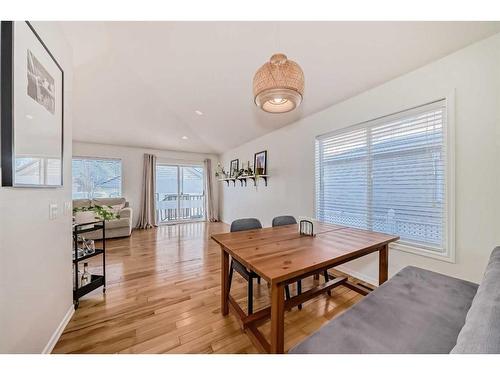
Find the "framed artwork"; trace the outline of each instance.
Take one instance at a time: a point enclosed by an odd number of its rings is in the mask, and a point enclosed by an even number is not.
[[[254,156],[254,173],[257,175],[266,175],[267,173],[267,151],[263,151],[256,153]]]
[[[1,99],[1,152],[2,186],[23,187],[59,187],[63,185],[63,107],[64,73],[61,67],[33,27],[29,22],[2,21],[0,38],[1,44]]]
[[[237,159],[230,161],[230,178],[237,176],[239,169],[239,160]]]

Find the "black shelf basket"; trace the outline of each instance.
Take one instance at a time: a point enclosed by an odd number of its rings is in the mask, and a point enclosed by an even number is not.
[[[75,309],[77,309],[79,305],[79,299],[83,296],[100,287],[103,286],[103,294],[106,290],[106,279],[105,256],[105,221],[96,221],[96,222],[77,224],[73,225],[73,253],[74,251],[73,262],[75,275],[73,291],[73,298]],[[78,288],[79,275],[78,274],[79,261],[80,262],[99,255],[102,255],[102,275],[98,275],[92,274],[90,283]],[[95,249],[95,252],[78,257],[78,235],[98,230],[102,230],[102,248]]]

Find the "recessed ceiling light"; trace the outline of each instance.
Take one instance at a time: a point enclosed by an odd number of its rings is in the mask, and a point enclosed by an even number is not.
[[[187,136],[183,136],[181,137],[183,140],[187,140],[189,138]]]
[[[28,114],[26,114],[26,118],[30,120],[32,120],[34,117],[32,115]]]
[[[203,112],[199,110],[195,110],[195,113],[200,116],[204,115],[203,114]]]

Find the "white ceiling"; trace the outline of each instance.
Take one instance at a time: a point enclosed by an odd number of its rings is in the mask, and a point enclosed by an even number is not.
[[[110,144],[202,152],[222,152],[309,115],[435,60],[463,47],[500,31],[500,22],[127,22],[61,22],[63,29],[74,50],[74,75],[73,132],[75,140]],[[305,73],[306,85],[303,103],[295,112],[280,115],[263,113],[253,105],[252,86],[253,73],[275,52],[283,52],[300,64]],[[196,115],[195,110],[203,111],[203,116]]]

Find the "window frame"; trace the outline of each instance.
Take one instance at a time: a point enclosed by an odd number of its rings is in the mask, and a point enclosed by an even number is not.
[[[123,197],[124,196],[123,189],[124,182],[123,169],[123,160],[120,158],[109,157],[89,156],[81,156],[73,155],[71,158],[71,164],[75,160],[95,160],[112,161],[116,161],[120,162],[120,188],[119,197]],[[73,198],[73,170],[71,167],[71,174],[72,200],[77,199],[96,199],[94,198]],[[73,168],[73,164],[70,165],[72,165]]]
[[[438,252],[430,246],[420,245],[399,240],[389,245],[391,249],[444,261],[451,263],[456,263],[455,246],[455,95],[454,91],[448,95],[427,101],[425,103],[401,109],[395,112],[334,130],[317,136],[315,140],[314,158],[315,162],[314,185],[314,213],[316,220],[320,215],[317,198],[322,184],[317,183],[322,177],[317,175],[323,173],[322,169],[319,164],[321,160],[316,153],[319,153],[318,148],[321,140],[359,129],[376,126],[378,124],[407,116],[419,111],[422,107],[431,105],[435,103],[443,102],[444,111],[443,128],[443,143],[446,148],[446,159],[444,164],[445,170],[444,193],[446,216],[444,223],[446,236],[444,248],[444,252]]]

